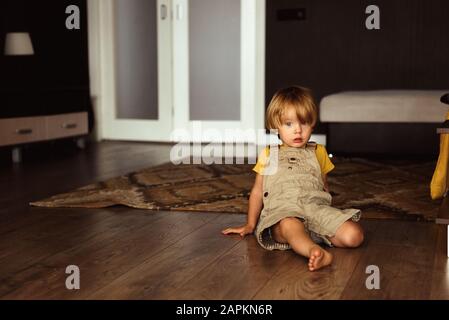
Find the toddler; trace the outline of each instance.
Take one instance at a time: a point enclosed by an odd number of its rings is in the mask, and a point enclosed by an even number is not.
[[[359,209],[349,209],[341,210],[331,206],[331,198],[327,181],[327,175],[334,167],[324,146],[308,142],[317,120],[317,111],[310,90],[299,86],[293,86],[278,91],[273,97],[267,110],[267,129],[277,129],[282,145],[264,148],[253,170],[257,173],[250,195],[247,221],[246,225],[222,230],[223,234],[237,233],[243,236],[255,232],[258,243],[267,250],[278,250],[293,249],[296,253],[309,258],[308,267],[311,272],[331,264],[333,256],[318,244],[325,242],[328,246],[345,247],[358,247],[363,241],[363,230],[357,222],[361,214]]]

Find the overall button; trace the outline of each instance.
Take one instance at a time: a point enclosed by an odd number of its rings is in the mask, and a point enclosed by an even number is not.
[[[292,167],[288,167],[289,170],[292,170]]]
[[[268,192],[265,192],[264,195],[264,197],[267,197],[268,196]]]

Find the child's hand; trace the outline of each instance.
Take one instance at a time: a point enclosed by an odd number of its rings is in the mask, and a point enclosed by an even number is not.
[[[245,235],[253,233],[254,229],[255,228],[248,225],[246,225],[242,226],[233,228],[229,228],[222,230],[222,234],[226,234],[225,235],[234,233],[238,234],[242,237],[246,236]]]

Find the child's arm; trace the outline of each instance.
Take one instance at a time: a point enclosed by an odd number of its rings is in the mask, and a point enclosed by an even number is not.
[[[329,192],[329,187],[327,179],[327,174],[323,174],[322,176],[324,185],[324,191]]]
[[[263,175],[257,174],[253,187],[250,194],[247,221],[246,225],[241,226],[232,228],[228,228],[222,231],[223,234],[227,234],[238,233],[242,237],[253,232],[256,227],[262,208],[263,202],[262,198],[263,188]]]

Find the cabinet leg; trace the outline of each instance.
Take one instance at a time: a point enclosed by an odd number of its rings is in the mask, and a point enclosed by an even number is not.
[[[77,147],[81,149],[85,149],[85,139],[83,138],[78,138],[77,140],[76,138],[76,143]]]
[[[13,163],[20,163],[22,160],[22,155],[21,148],[19,147],[14,147],[12,150],[12,159]]]

